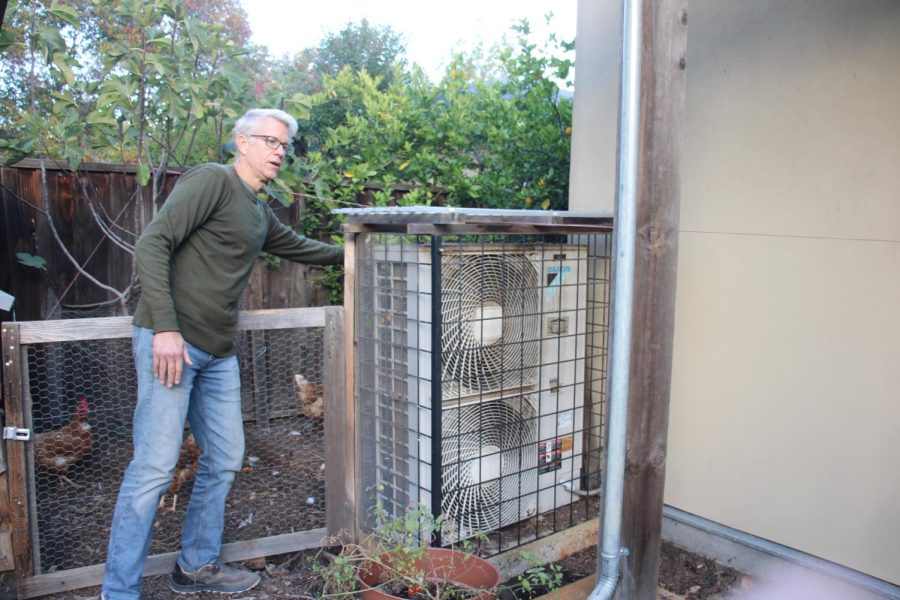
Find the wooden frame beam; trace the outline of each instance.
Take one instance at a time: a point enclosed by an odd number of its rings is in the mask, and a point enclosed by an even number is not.
[[[345,232],[344,295],[344,305],[342,313],[329,313],[326,333],[332,333],[331,340],[326,346],[325,383],[326,495],[326,528],[330,536],[341,536],[354,541],[358,540],[362,522],[360,496],[362,490],[358,451],[355,379],[354,311],[356,270],[356,234]]]
[[[643,0],[643,40],[641,74],[640,157],[638,180],[636,253],[631,360],[622,545],[629,550],[625,573],[617,591],[617,599],[656,599],[661,532],[673,342],[681,181],[680,172],[683,137],[687,26],[687,0]]]
[[[259,539],[227,543],[223,544],[221,557],[224,562],[236,562],[266,556],[270,556],[319,548],[326,533],[324,528],[279,535]],[[25,581],[22,592],[22,598],[34,598],[97,585],[102,581],[104,566],[101,564],[34,576]],[[179,551],[148,556],[141,577],[161,575],[170,573],[174,567]]]
[[[26,455],[24,443],[11,439],[2,441],[5,447],[5,471],[2,475],[4,482],[0,489],[5,488],[6,495],[0,499],[0,532],[10,540],[13,554],[5,557],[4,566],[13,569],[15,579],[19,580],[30,574],[32,568],[31,559],[31,541],[28,518],[27,483],[25,475]],[[26,385],[23,379],[23,367],[28,359],[20,339],[21,324],[12,322],[2,324],[2,342],[4,414],[3,427],[26,428],[23,397]]]

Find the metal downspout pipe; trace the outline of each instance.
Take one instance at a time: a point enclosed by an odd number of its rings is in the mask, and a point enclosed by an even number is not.
[[[640,81],[642,34],[642,0],[623,0],[622,49],[616,206],[614,235],[615,245],[609,415],[607,452],[603,493],[602,522],[599,547],[597,584],[588,600],[607,600],[613,596],[619,580],[622,561],[627,552],[621,545],[628,404],[634,282],[637,190],[639,152]]]

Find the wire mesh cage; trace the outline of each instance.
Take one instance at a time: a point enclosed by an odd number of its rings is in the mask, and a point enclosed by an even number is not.
[[[605,233],[575,235],[509,232],[415,233],[380,224],[380,232],[362,232],[356,236],[355,354],[364,514],[397,517],[422,504],[444,519],[438,543],[447,544],[479,536],[486,554],[505,551],[596,517],[604,410],[611,235]]]
[[[130,337],[27,344],[26,414],[32,434],[25,456],[33,571],[35,575],[99,564],[106,559],[106,543],[120,483],[132,451],[132,422],[136,389]],[[237,477],[226,506],[225,542],[241,542],[325,527],[325,502],[323,380],[323,327],[297,327],[242,330],[237,341],[241,372],[246,454],[243,472]],[[177,551],[180,546],[180,532],[199,452],[190,448],[189,427],[173,481],[161,501],[154,526],[150,555]],[[67,322],[67,326],[78,327],[77,321]]]

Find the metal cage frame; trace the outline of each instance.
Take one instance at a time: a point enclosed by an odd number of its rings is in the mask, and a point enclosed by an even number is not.
[[[374,305],[366,261],[371,260],[370,242],[374,239],[413,240],[420,253],[430,255],[426,295],[432,298],[425,336],[430,336],[424,357],[403,359],[417,362],[425,377],[414,376],[430,400],[447,396],[441,376],[442,352],[431,352],[430,348],[439,348],[442,326],[441,303],[441,255],[459,244],[477,245],[487,239],[509,248],[530,244],[581,244],[588,248],[588,272],[596,266],[595,258],[609,258],[612,247],[612,217],[606,214],[415,207],[388,207],[368,209],[343,209],[334,211],[345,215],[345,305],[347,317],[347,366],[348,398],[344,417],[357,446],[351,458],[353,476],[346,481],[348,492],[343,508],[345,523],[352,523],[356,536],[373,529],[372,507],[383,509],[372,490],[382,486],[370,476],[378,449],[371,440],[393,435],[401,446],[421,443],[422,438],[428,438],[427,460],[420,460],[415,453],[396,456],[398,471],[407,471],[422,480],[426,505],[434,516],[441,514],[443,470],[432,465],[430,457],[442,456],[443,410],[417,410],[414,418],[404,404],[403,396],[417,396],[417,392],[403,389],[403,373],[370,373],[379,369],[366,354],[374,343],[362,322],[361,311],[371,310]],[[610,260],[604,260],[602,275],[589,274],[586,289],[594,288],[587,312],[594,313],[584,335],[585,378],[582,392],[587,400],[583,413],[586,425],[575,427],[585,456],[591,454],[591,467],[581,474],[581,484],[568,491],[573,501],[585,504],[579,515],[560,510],[541,513],[532,519],[548,522],[525,531],[516,525],[486,532],[491,541],[481,545],[481,554],[490,555],[505,552],[596,517],[596,492],[599,487],[606,390],[606,354],[609,317]],[[370,380],[385,375],[397,379],[396,405],[385,416],[389,425],[376,435],[372,424],[377,419],[363,396],[372,394]],[[392,341],[395,352],[419,352],[419,348]],[[460,536],[443,539],[440,531],[430,541],[438,545],[457,542]],[[420,322],[404,322],[411,336],[419,335]],[[425,316],[427,300],[418,310],[416,318]],[[560,450],[548,449],[548,456]]]

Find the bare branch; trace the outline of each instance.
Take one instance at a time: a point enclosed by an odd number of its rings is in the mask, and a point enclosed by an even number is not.
[[[126,299],[125,295],[118,290],[99,281],[84,269],[82,265],[72,256],[67,247],[60,237],[53,220],[52,215],[50,210],[42,211],[45,215],[52,234],[58,245],[62,251],[79,273],[100,288],[113,294],[118,298],[123,314],[127,313]],[[45,162],[44,159],[41,159],[41,171],[42,193],[45,205],[49,207],[49,202]],[[66,292],[64,292],[51,311],[55,309],[60,303]]]
[[[46,216],[48,211],[32,204],[11,189],[4,183],[0,180],[0,186],[4,190],[17,201]]]
[[[96,207],[93,201],[93,196],[87,188],[84,178],[80,177],[77,173],[72,173],[78,182],[89,209],[96,223],[106,237],[108,238],[117,246],[132,255],[134,251],[134,246],[130,244],[113,232],[111,228],[107,223],[97,212]],[[130,203],[130,201],[123,206],[118,216],[112,223],[115,225],[117,220],[124,212]]]

